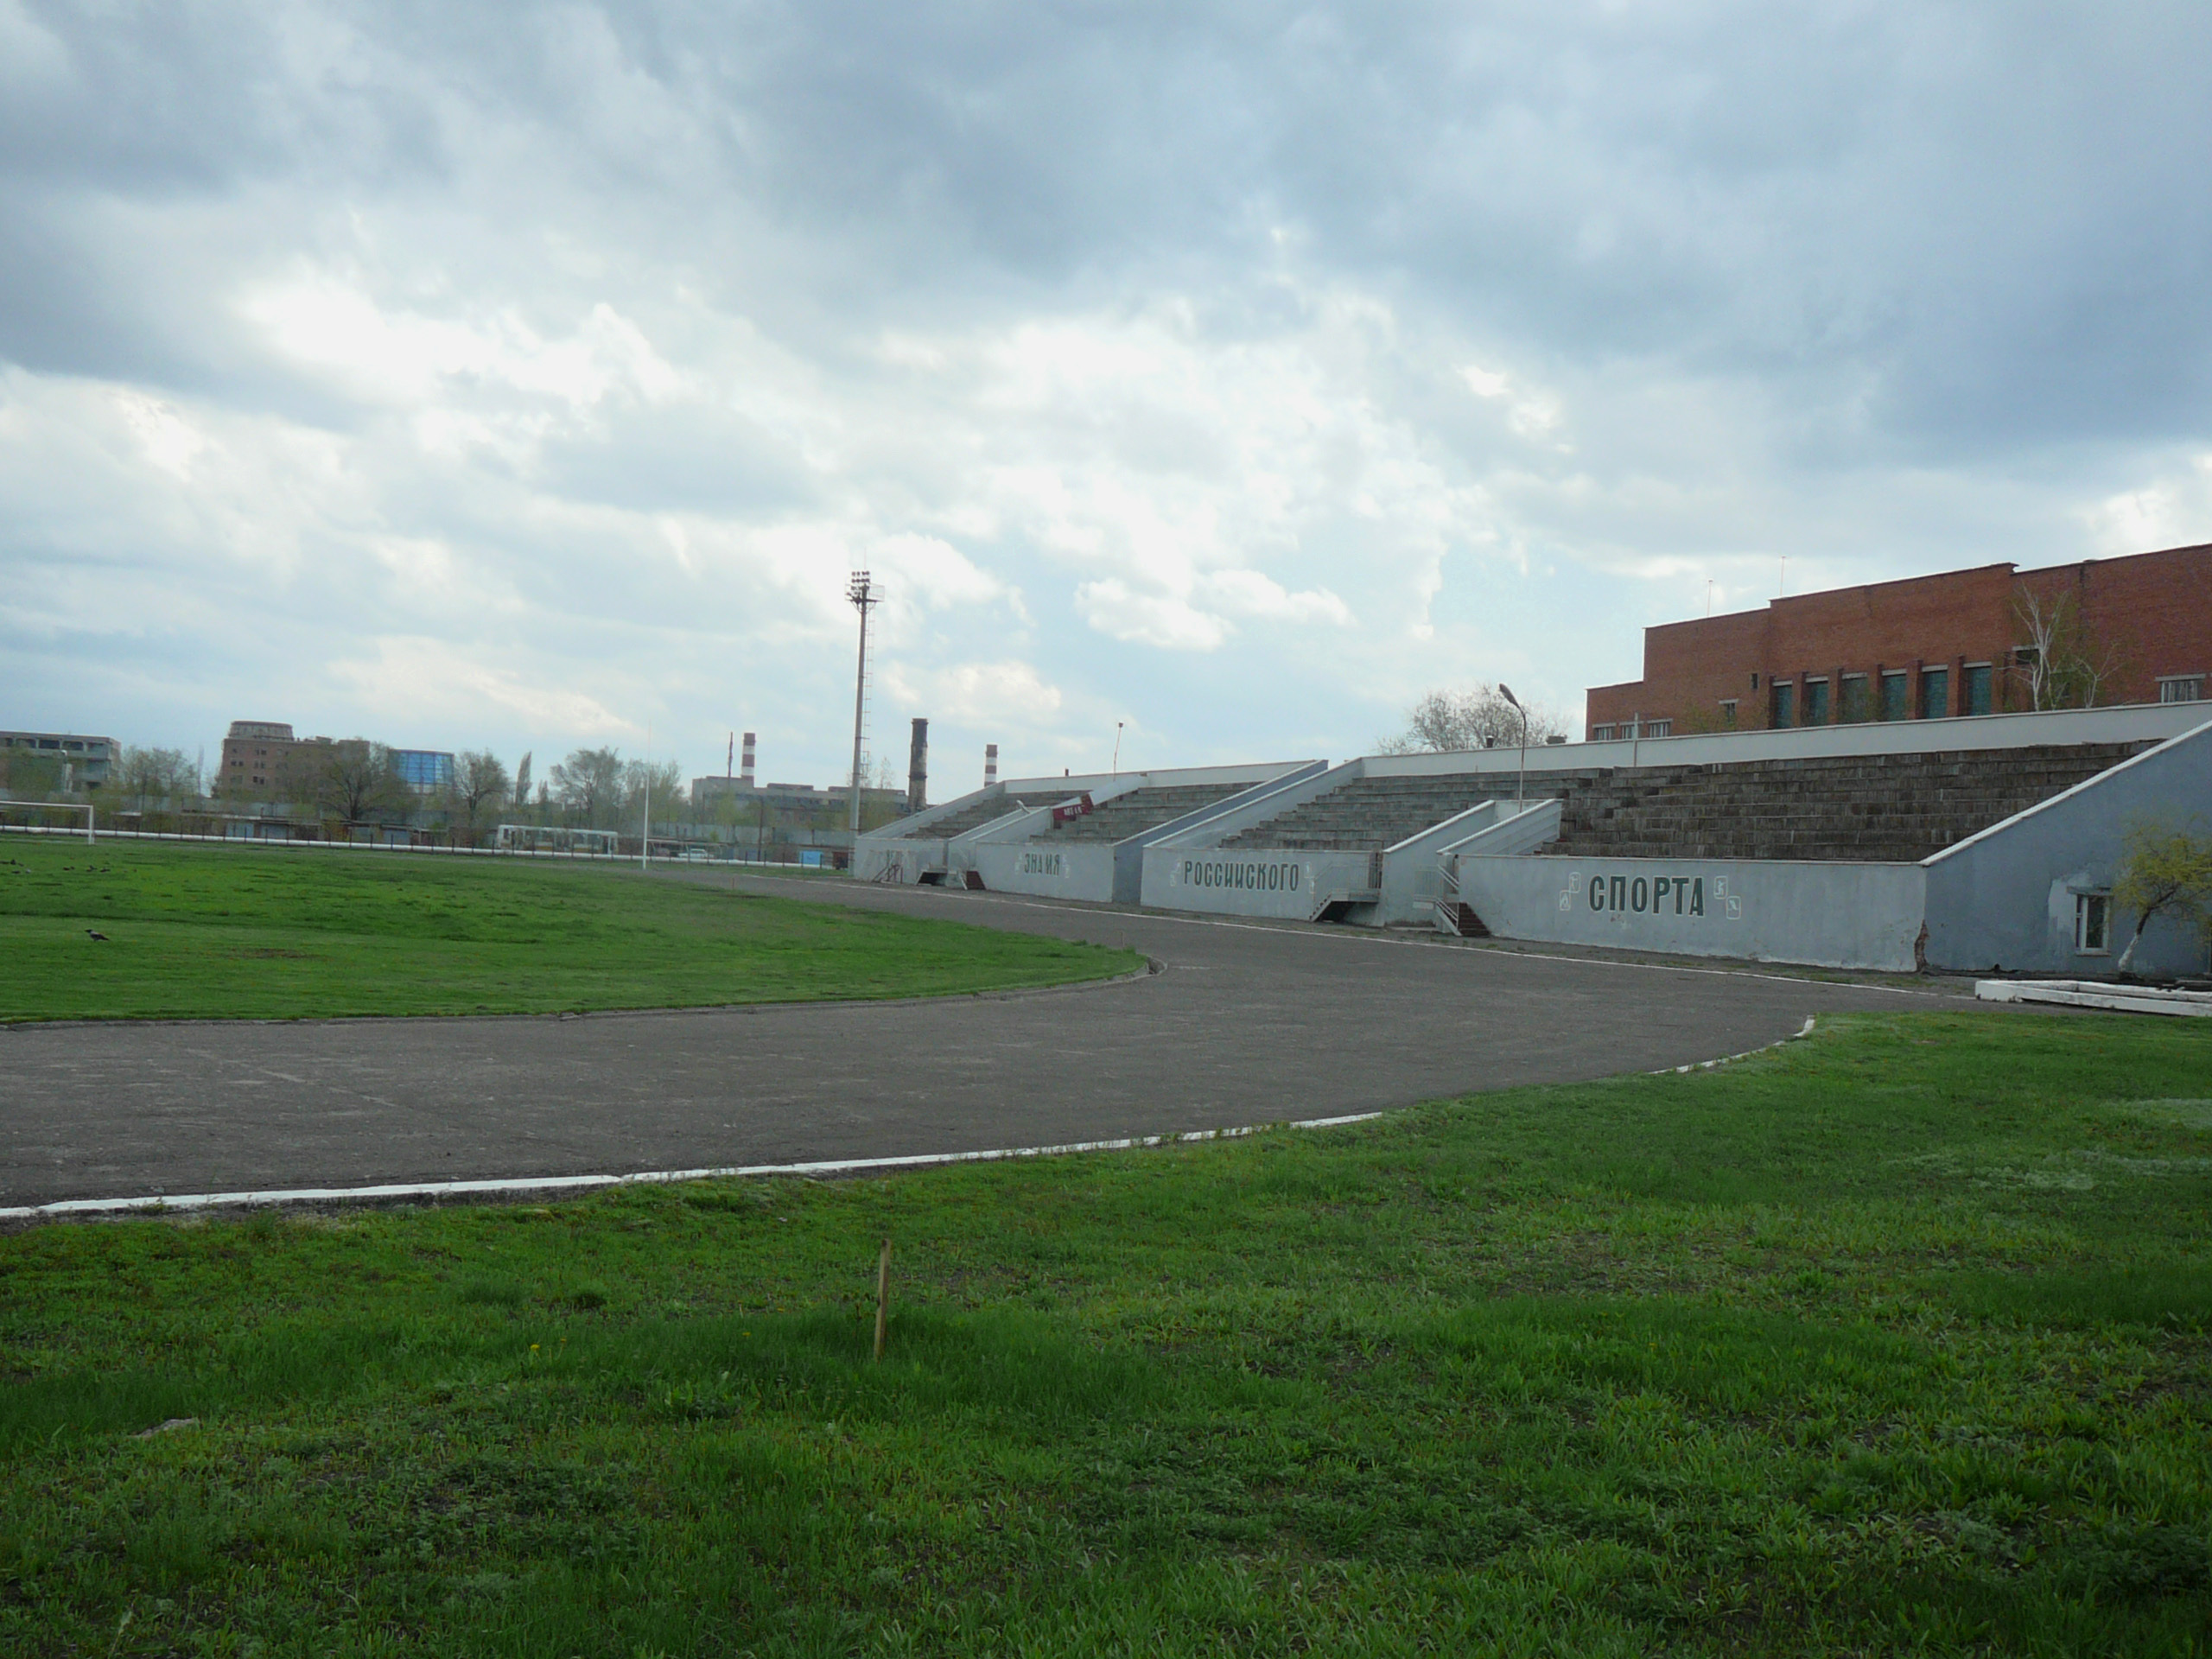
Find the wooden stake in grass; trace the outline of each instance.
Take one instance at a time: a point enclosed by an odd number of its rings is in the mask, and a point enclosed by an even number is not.
[[[874,1330],[874,1358],[878,1363],[884,1357],[887,1341],[889,1274],[892,1259],[892,1243],[887,1236],[882,1242],[879,1262],[878,1281],[878,1300]]]

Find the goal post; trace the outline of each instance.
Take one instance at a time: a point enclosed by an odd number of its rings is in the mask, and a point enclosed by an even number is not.
[[[72,823],[55,823],[47,821],[56,815],[82,815],[81,832],[89,844],[96,840],[94,807],[89,803],[0,801],[0,832],[73,835],[80,832],[79,826]]]

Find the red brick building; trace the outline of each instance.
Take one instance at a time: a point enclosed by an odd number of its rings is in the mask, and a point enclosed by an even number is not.
[[[230,797],[282,797],[310,788],[316,768],[332,745],[329,738],[296,739],[289,722],[232,721],[223,744],[213,792]]]
[[[2038,708],[2200,700],[2212,692],[2212,543],[2026,571],[2008,563],[1775,600],[1762,610],[1647,628],[1643,679],[1586,692],[1586,735],[1592,739],[1980,714]]]

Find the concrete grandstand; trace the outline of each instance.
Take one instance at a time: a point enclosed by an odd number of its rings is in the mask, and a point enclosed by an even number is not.
[[[2134,823],[2212,822],[2212,706],[2166,703],[1716,734],[1482,751],[1010,782],[890,826],[861,842],[857,873],[881,881],[931,880],[1175,910],[1382,926],[1855,968],[2107,973],[2132,936],[2108,897],[2126,832]],[[2135,959],[2145,972],[2204,972],[2207,944],[2192,930],[2154,923]]]

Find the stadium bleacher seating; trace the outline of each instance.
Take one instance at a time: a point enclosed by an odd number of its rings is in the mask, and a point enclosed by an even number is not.
[[[1052,842],[1116,842],[1214,804],[1251,787],[1248,782],[1141,788],[1128,791],[1095,807],[1092,811],[1052,828],[1037,839]]]
[[[1545,772],[1528,778],[1528,798],[1562,801],[1560,837],[1542,852],[1578,856],[1890,861],[1917,861],[2101,772],[2152,744],[2146,741],[1989,750]],[[1493,773],[1360,778],[1230,837],[1224,847],[1370,851],[1392,845],[1484,800],[1511,798],[1515,775]]]
[[[1051,794],[997,795],[969,805],[955,813],[904,832],[900,839],[941,840],[952,838],[1021,809],[1055,804],[1070,798],[1067,791]]]

